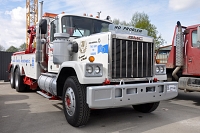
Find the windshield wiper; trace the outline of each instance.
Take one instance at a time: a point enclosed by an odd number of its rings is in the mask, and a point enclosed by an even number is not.
[[[83,35],[79,29],[80,28],[75,27],[77,26],[75,24],[73,27],[78,30],[81,35],[83,36]]]

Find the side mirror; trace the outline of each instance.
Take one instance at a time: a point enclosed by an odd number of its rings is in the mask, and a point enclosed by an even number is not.
[[[189,30],[187,29],[186,30],[185,29],[183,33],[184,35],[189,34]]]
[[[197,30],[197,43],[200,44],[200,25],[198,25]]]
[[[47,32],[47,20],[45,19],[41,19],[39,23],[39,27],[41,32],[41,34],[46,34]]]

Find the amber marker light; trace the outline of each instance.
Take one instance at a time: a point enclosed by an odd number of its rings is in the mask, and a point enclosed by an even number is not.
[[[159,64],[160,64],[160,59],[156,59],[156,63]]]
[[[89,59],[90,62],[94,62],[95,59],[94,56],[90,56]]]

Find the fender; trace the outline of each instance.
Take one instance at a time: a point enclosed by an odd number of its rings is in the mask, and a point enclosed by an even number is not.
[[[73,68],[76,73],[78,79],[81,84],[101,84],[106,80],[104,79],[106,78],[104,74],[102,77],[85,77],[85,68],[86,62],[69,61],[68,61],[62,63],[60,68],[59,71],[58,76],[64,67],[65,68],[68,67]]]

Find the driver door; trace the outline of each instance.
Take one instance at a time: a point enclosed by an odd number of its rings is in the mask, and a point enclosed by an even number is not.
[[[197,30],[195,29],[191,29],[190,33],[191,36],[189,40],[192,40],[189,42],[189,46],[187,50],[187,61],[186,59],[187,67],[187,71],[189,75],[199,75],[200,73],[200,48],[198,43],[197,42]],[[191,42],[191,46],[190,44]]]

